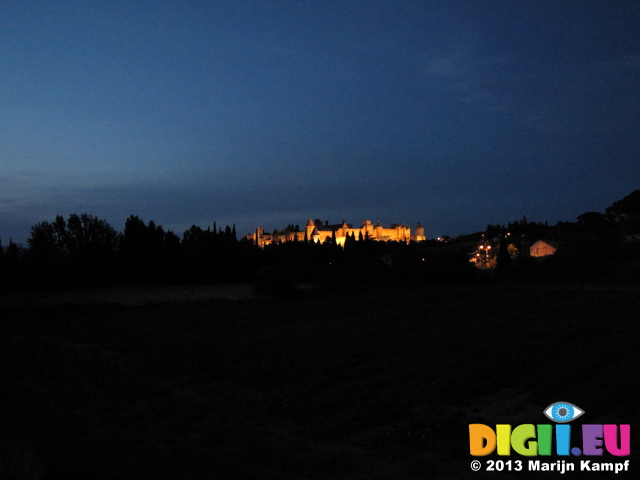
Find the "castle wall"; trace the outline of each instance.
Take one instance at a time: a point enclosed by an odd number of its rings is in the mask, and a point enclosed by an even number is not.
[[[340,228],[333,227],[328,229],[328,225],[317,225],[310,219],[303,230],[296,232],[285,230],[271,234],[267,233],[260,226],[253,236],[254,243],[262,247],[275,243],[282,242],[307,240],[322,243],[334,236],[334,229],[337,245],[344,246],[347,236],[353,236],[357,241],[361,236],[376,241],[398,241],[407,243],[412,240],[417,241],[425,241],[424,230],[419,223],[416,229],[416,235],[412,237],[410,228],[404,225],[394,225],[390,228],[384,228],[379,224],[373,226],[370,220],[365,220],[360,228],[349,227],[344,222]]]

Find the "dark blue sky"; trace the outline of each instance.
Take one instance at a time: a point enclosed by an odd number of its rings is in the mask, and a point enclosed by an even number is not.
[[[262,226],[269,230],[315,218],[356,223],[365,220],[424,224],[428,237],[469,233],[526,216],[532,221],[572,221],[584,211],[600,211],[640,186],[640,7],[637,1],[447,1],[133,1],[1,2],[0,7],[0,239],[24,242],[33,223],[84,211],[106,219],[119,231],[130,213],[156,222],[180,235],[189,225],[236,224],[240,235]]]

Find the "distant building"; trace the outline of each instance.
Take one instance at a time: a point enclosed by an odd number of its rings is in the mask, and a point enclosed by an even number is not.
[[[551,255],[555,254],[557,250],[557,246],[552,242],[543,240],[539,240],[530,246],[530,257],[542,257]]]
[[[283,230],[275,230],[271,233],[266,233],[262,227],[258,227],[253,235],[248,235],[247,239],[253,240],[256,245],[263,247],[267,245],[295,241],[310,241],[316,243],[323,243],[328,239],[334,239],[338,245],[344,246],[347,236],[352,237],[357,241],[367,239],[378,241],[392,241],[408,243],[413,240],[417,242],[426,240],[424,229],[419,222],[416,227],[415,232],[412,236],[409,226],[402,224],[394,224],[385,229],[380,223],[373,225],[371,221],[365,220],[359,228],[355,228],[344,221],[340,224],[331,225],[325,221],[309,219],[303,231],[291,226]]]

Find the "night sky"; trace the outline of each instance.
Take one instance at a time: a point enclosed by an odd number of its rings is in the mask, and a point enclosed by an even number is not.
[[[429,238],[484,230],[487,224],[508,223],[526,215],[529,221],[574,221],[580,213],[603,210],[640,186],[640,4],[636,1],[362,1],[30,1],[0,2],[0,239],[24,244],[34,223],[84,211],[105,219],[118,231],[131,213],[181,235],[189,226],[236,225],[239,236],[262,226],[269,231],[315,218],[358,224],[366,219],[385,224],[422,222]]]

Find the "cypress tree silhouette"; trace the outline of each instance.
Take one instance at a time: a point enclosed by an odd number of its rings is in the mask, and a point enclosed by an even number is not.
[[[12,236],[9,239],[9,244],[6,251],[3,256],[1,265],[2,265],[0,284],[4,284],[4,286],[11,288],[16,288],[22,285],[20,258],[20,254],[17,245],[12,240]]]

